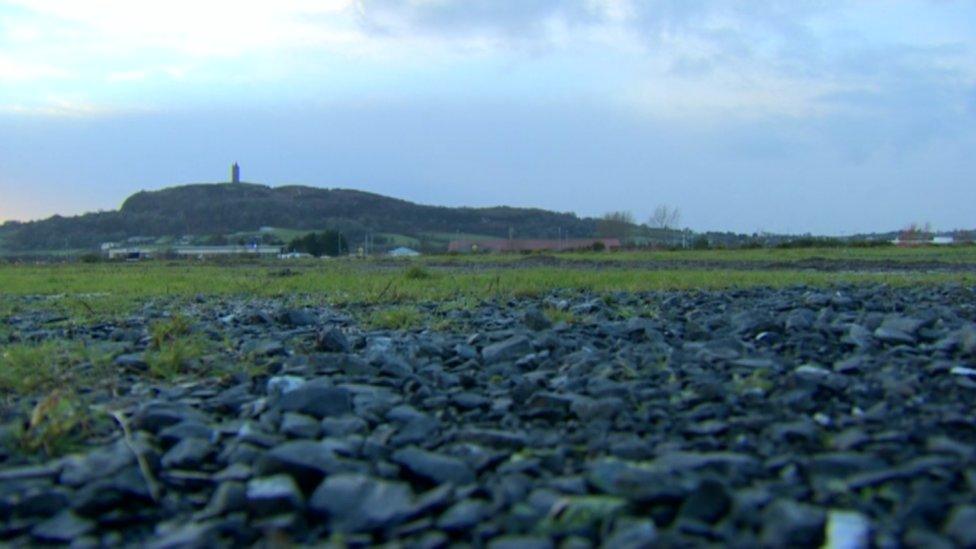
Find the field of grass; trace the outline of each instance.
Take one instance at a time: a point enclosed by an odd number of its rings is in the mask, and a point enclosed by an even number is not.
[[[598,269],[586,266],[506,268],[487,264],[482,268],[470,268],[484,261],[517,261],[525,256],[459,256],[449,258],[455,264],[471,263],[468,268],[432,267],[424,261],[444,262],[441,256],[396,267],[371,261],[315,261],[284,264],[276,261],[224,265],[194,262],[163,262],[27,265],[0,264],[0,315],[12,313],[14,300],[4,300],[4,296],[44,296],[65,313],[88,316],[123,311],[149,298],[168,297],[177,299],[203,295],[281,297],[307,304],[387,303],[394,304],[431,300],[482,299],[541,295],[553,290],[585,290],[597,292],[714,289],[738,287],[810,285],[821,286],[852,283],[902,285],[954,282],[976,284],[976,273],[900,271],[826,272],[798,269],[703,269],[692,267],[645,269],[629,265],[627,261],[662,261],[675,260],[788,262],[817,257],[895,261],[929,261],[964,262],[976,260],[976,250],[971,248],[905,249],[885,249],[843,250],[753,250],[733,251],[560,254],[556,257],[585,261],[622,262],[618,267],[611,264]]]
[[[432,261],[479,262],[516,262],[532,256],[545,255],[573,261],[617,262],[664,262],[669,261],[786,263],[810,260],[893,262],[916,263],[931,262],[962,263],[976,263],[976,246],[934,246],[912,247],[887,246],[871,248],[803,248],[789,249],[767,248],[762,249],[664,250],[600,252],[566,252],[547,254],[484,254],[436,257]]]

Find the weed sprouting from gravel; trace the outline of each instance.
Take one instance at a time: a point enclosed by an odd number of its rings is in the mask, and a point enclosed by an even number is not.
[[[400,306],[377,311],[371,314],[367,320],[366,324],[371,327],[381,329],[401,330],[417,328],[423,324],[424,316],[416,307],[410,306]]]
[[[578,319],[575,314],[570,311],[559,309],[552,307],[543,308],[543,314],[554,324],[562,323],[571,324],[578,322]]]
[[[173,339],[163,341],[159,346],[145,352],[145,357],[149,372],[152,376],[162,379],[170,379],[182,374],[188,373],[194,370],[195,365],[205,352],[205,344],[201,338],[192,336],[181,336]]]
[[[41,451],[48,456],[60,455],[70,450],[82,441],[86,432],[90,430],[94,421],[93,413],[87,404],[72,391],[65,389],[57,389],[48,394],[37,403],[31,412],[28,424],[21,434],[20,441],[22,448],[29,453]]]
[[[404,273],[404,278],[408,280],[425,280],[433,278],[433,274],[421,265],[417,264],[410,266]]]
[[[190,334],[191,330],[190,322],[185,316],[177,314],[172,316],[167,320],[158,322],[150,326],[150,346],[154,349],[161,349],[168,344]]]

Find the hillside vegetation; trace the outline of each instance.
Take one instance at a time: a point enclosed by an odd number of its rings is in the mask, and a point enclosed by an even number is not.
[[[171,235],[212,235],[253,231],[265,226],[301,230],[334,229],[342,232],[357,241],[365,233],[389,233],[417,237],[432,233],[461,234],[465,233],[504,237],[512,230],[519,237],[555,238],[559,235],[574,237],[591,237],[596,229],[596,221],[567,213],[559,213],[538,209],[503,207],[479,208],[453,208],[422,205],[372,193],[346,189],[326,189],[303,186],[268,187],[261,184],[194,184],[137,193],[127,199],[119,210],[93,213],[70,217],[54,216],[45,220],[23,223],[8,223],[0,227],[0,239],[8,250],[47,250],[91,248],[102,242],[117,241],[136,236],[155,237]]]

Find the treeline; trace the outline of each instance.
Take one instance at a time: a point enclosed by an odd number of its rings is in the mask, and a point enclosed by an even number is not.
[[[287,249],[292,252],[308,253],[313,256],[318,257],[326,256],[335,257],[350,252],[347,241],[340,232],[328,231],[309,233],[301,237],[297,237],[290,242]]]

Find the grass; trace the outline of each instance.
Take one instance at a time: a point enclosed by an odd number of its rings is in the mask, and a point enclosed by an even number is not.
[[[73,392],[59,389],[51,392],[39,401],[32,410],[28,424],[20,434],[19,442],[24,451],[35,453],[40,452],[49,457],[64,454],[78,446],[93,427],[96,420],[94,413],[88,405]]]
[[[578,321],[575,315],[571,312],[567,310],[562,310],[552,307],[547,307],[542,310],[544,314],[554,325],[564,321],[567,324],[572,324]]]
[[[42,343],[21,343],[6,345],[0,352],[0,396],[52,390],[57,387],[79,381],[89,381],[104,374],[108,362],[107,357],[98,354],[95,350],[87,348],[79,342],[50,341]]]
[[[81,342],[50,341],[42,343],[18,343],[5,346],[0,353],[0,409],[8,413],[24,405],[24,401],[15,406],[16,397],[23,395],[37,395],[37,401],[30,410],[20,410],[25,416],[25,422],[14,424],[17,428],[11,439],[0,441],[0,445],[16,447],[29,454],[50,457],[61,455],[81,445],[100,418],[77,390],[83,388],[89,389],[98,383],[115,383],[110,368],[110,356],[94,348],[86,347]]]
[[[561,259],[585,262],[639,262],[696,261],[719,262],[757,262],[786,263],[817,259],[840,261],[887,261],[909,263],[936,261],[955,263],[976,263],[976,246],[970,245],[953,246],[929,246],[907,247],[891,246],[871,248],[805,248],[785,249],[773,248],[751,249],[675,250],[655,250],[596,252],[551,252],[527,254],[487,254],[451,256],[428,258],[429,261],[443,261],[460,263],[497,262],[518,262],[528,257],[549,256]]]
[[[370,302],[387,287],[396,288],[384,296],[387,301],[432,299],[439,300],[459,295],[481,296],[491,293],[507,296],[534,294],[556,289],[607,291],[643,291],[768,286],[777,287],[800,284],[820,286],[845,283],[884,283],[894,285],[953,282],[971,283],[976,277],[969,273],[924,273],[898,272],[842,273],[783,269],[773,270],[706,270],[689,268],[650,270],[627,267],[600,269],[552,268],[538,267],[518,269],[491,268],[444,271],[443,276],[408,275],[372,267],[371,262],[336,261],[310,268],[295,268],[295,276],[273,276],[275,264],[221,266],[183,262],[152,262],[124,264],[0,265],[0,286],[7,295],[43,295],[51,297],[62,307],[93,312],[112,310],[114,302],[155,297],[191,297],[199,293],[222,295],[247,295],[268,297],[301,294],[325,296],[331,302]]]
[[[180,336],[166,341],[159,346],[146,350],[145,357],[149,372],[153,377],[164,379],[170,379],[194,371],[199,360],[204,356],[206,347],[205,342],[201,338],[190,336]]]
[[[424,314],[415,307],[411,306],[400,306],[391,308],[383,309],[374,312],[367,317],[365,324],[370,327],[381,329],[400,330],[416,328],[424,324],[426,318]]]

